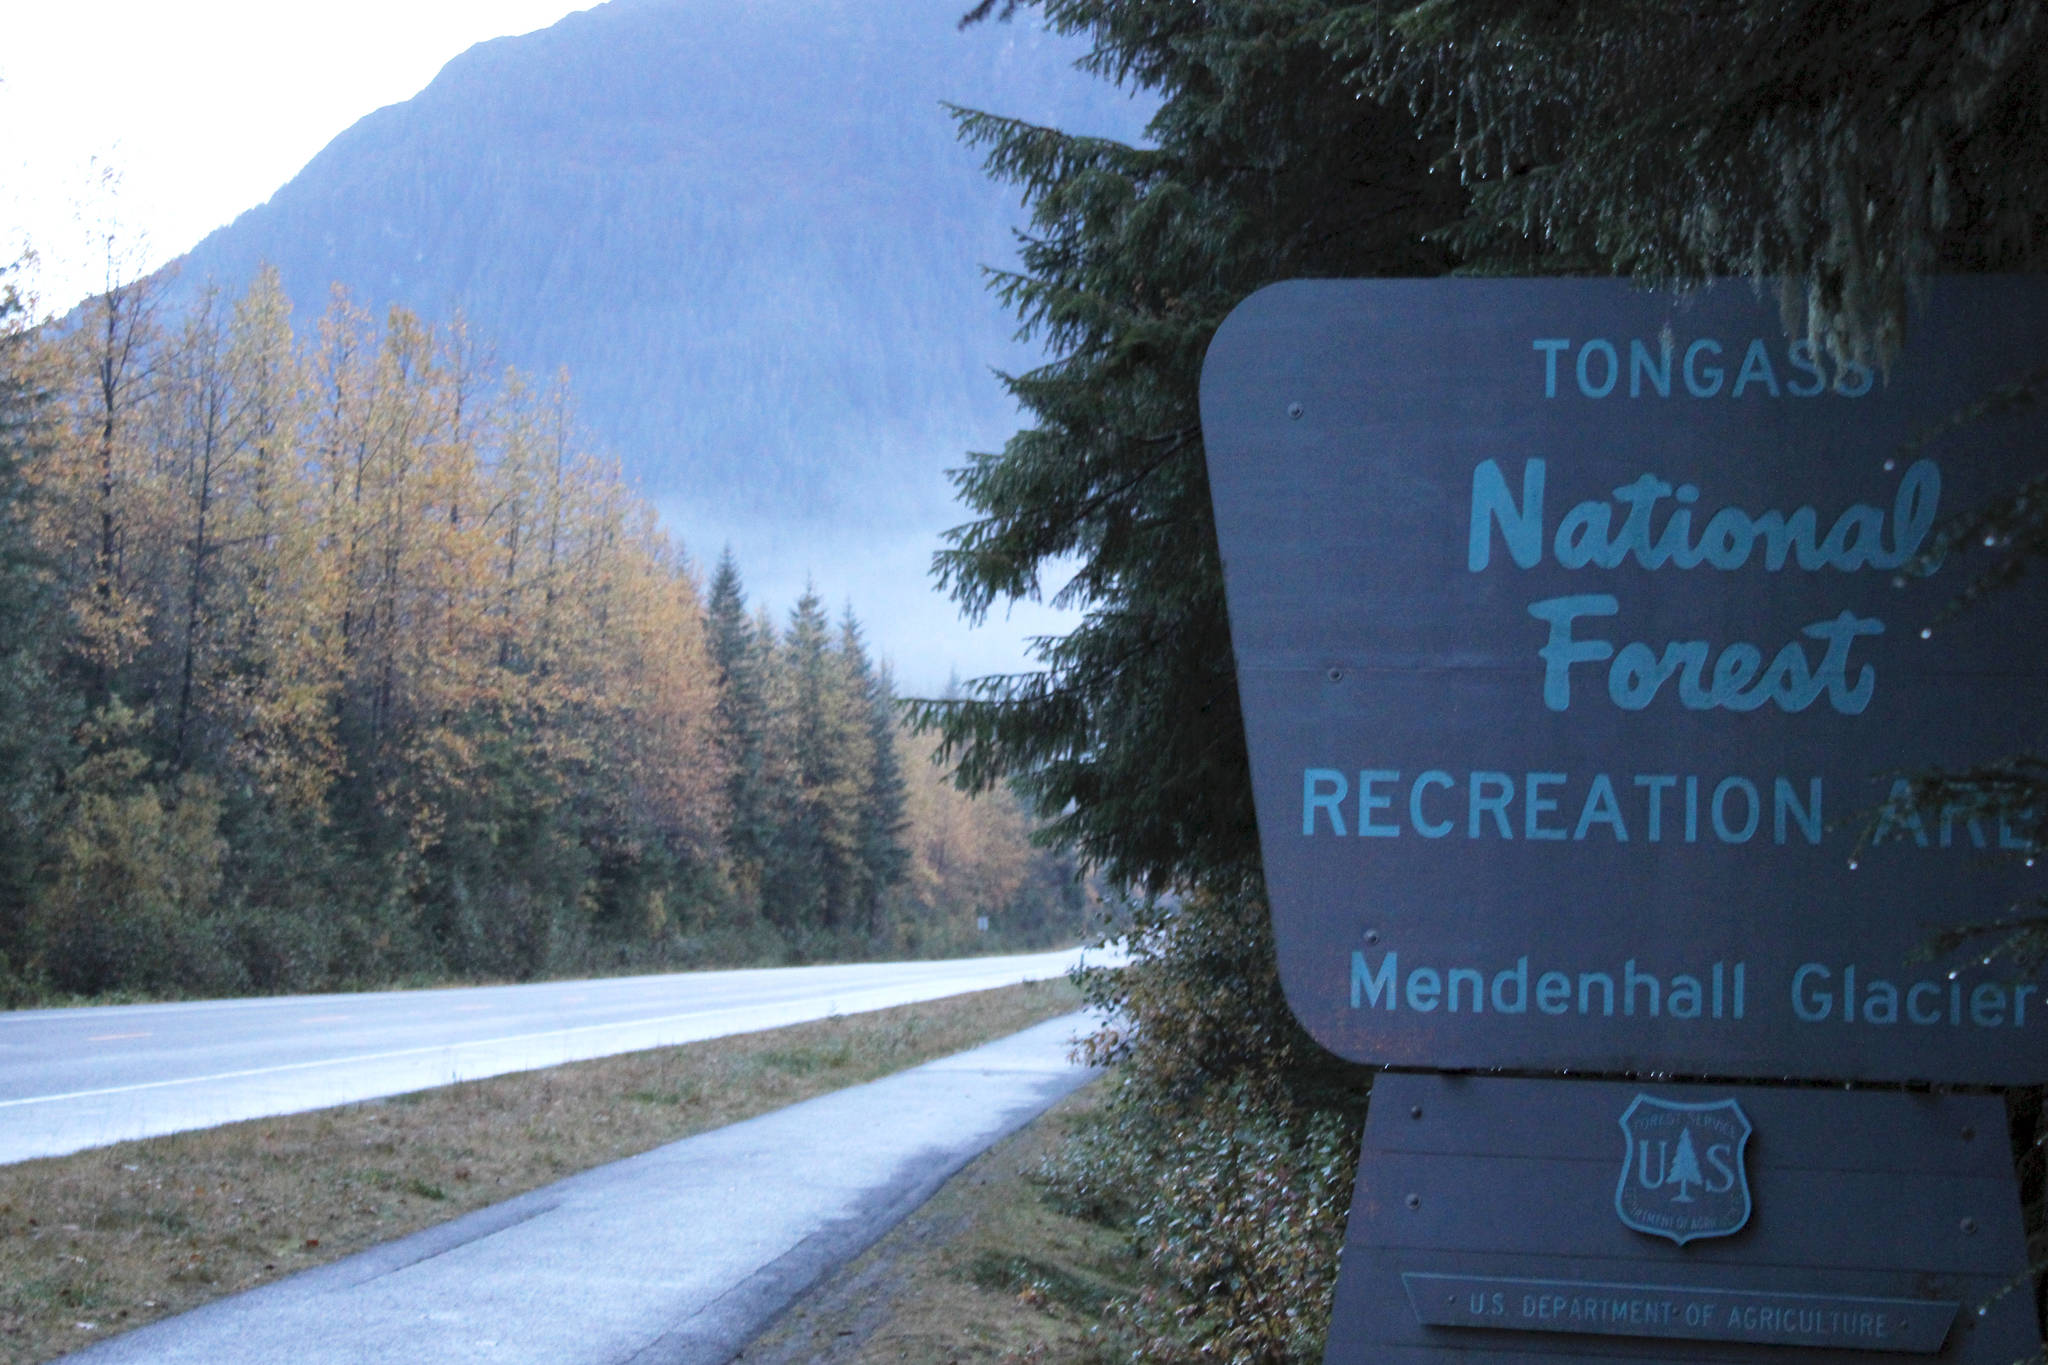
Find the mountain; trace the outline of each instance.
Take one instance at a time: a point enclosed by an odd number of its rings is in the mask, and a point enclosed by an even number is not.
[[[958,142],[942,100],[1131,141],[1150,111],[1071,66],[1082,46],[1021,22],[956,28],[964,0],[612,0],[532,34],[482,43],[453,59],[418,97],[371,113],[338,137],[268,201],[206,238],[184,259],[180,278],[239,289],[263,260],[277,265],[303,325],[311,326],[337,280],[374,313],[395,302],[437,320],[461,310],[502,362],[543,375],[569,370],[582,423],[621,463],[701,565],[732,544],[756,599],[786,608],[808,577],[853,604],[912,689],[1017,663],[1022,632],[1049,619],[1030,612],[970,636],[926,576],[941,530],[962,520],[942,471],[1015,430],[1016,412],[990,371],[1032,364],[978,268],[1013,264],[1018,194],[982,176],[977,153]]]

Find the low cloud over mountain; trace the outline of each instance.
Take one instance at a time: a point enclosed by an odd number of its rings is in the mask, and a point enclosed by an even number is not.
[[[942,100],[1127,139],[1139,136],[1146,110],[1070,66],[1082,47],[1021,23],[955,28],[962,0],[613,0],[534,34],[482,43],[453,60],[421,95],[360,119],[272,198],[206,239],[185,260],[183,278],[241,287],[261,260],[277,264],[304,324],[319,314],[336,280],[373,311],[397,302],[438,320],[460,309],[502,362],[546,375],[569,369],[584,426],[613,452],[702,564],[730,540],[756,598],[783,609],[810,575],[833,596],[849,596],[912,691],[939,686],[953,667],[967,674],[1015,665],[1019,636],[1051,618],[1026,612],[971,636],[925,577],[940,531],[961,520],[942,470],[1015,429],[1016,412],[990,371],[1032,363],[977,268],[1013,262],[1018,193],[982,177],[978,154],[958,142]]]

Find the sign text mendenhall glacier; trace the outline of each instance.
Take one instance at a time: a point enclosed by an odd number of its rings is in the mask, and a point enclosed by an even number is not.
[[[1352,1009],[1483,1014],[1558,1018],[1575,1014],[1625,1020],[1742,1021],[1750,1010],[1749,966],[1745,961],[1686,964],[1678,971],[1634,958],[1588,970],[1526,955],[1498,968],[1469,962],[1457,965],[1402,963],[1399,952],[1351,951],[1349,973],[1350,1004]],[[1782,981],[1765,981],[1761,1005],[1801,1024],[2016,1029],[2035,1025],[2048,1018],[2038,982],[1978,981],[1966,987],[1955,974],[1939,971],[1893,972],[1854,963],[1803,962]]]

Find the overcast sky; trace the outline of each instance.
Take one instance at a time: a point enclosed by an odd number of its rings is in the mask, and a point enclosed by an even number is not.
[[[550,0],[360,0],[345,9],[268,0],[79,0],[20,7],[7,18],[0,52],[0,264],[31,246],[42,260],[28,279],[44,311],[61,311],[100,283],[105,262],[88,223],[111,220],[140,268],[151,268],[185,251],[209,231],[270,196],[331,139],[367,112],[416,95],[448,60],[481,40],[540,29],[589,4]],[[119,176],[111,196],[97,186],[103,169]]]

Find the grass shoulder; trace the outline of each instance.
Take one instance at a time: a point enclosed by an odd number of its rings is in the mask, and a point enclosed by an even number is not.
[[[1045,1172],[1080,1129],[1095,1121],[1110,1087],[1098,1081],[1076,1092],[1032,1124],[970,1163],[935,1196],[857,1258],[800,1299],[740,1354],[744,1365],[937,1365],[1105,1360],[1099,1344],[1103,1322],[1115,1303],[1140,1290],[1142,1263],[1128,1230],[1072,1213],[1046,1186]]]

